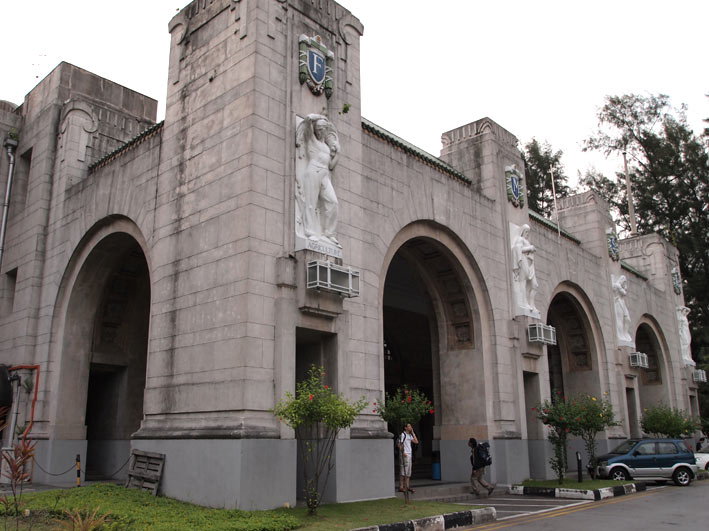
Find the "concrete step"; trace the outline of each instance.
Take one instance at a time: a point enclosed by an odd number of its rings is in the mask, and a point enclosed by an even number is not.
[[[471,488],[469,482],[461,483],[443,483],[439,481],[432,481],[412,480],[411,487],[415,492],[410,494],[410,499],[417,500],[455,502],[470,501],[479,499],[471,493]],[[405,494],[398,491],[398,483],[396,486],[396,497],[403,499]]]

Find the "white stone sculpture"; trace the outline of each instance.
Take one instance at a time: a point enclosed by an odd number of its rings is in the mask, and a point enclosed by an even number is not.
[[[614,306],[617,336],[620,345],[629,346],[634,346],[630,331],[631,322],[629,312],[625,301],[628,290],[627,278],[623,275],[618,276],[612,275],[612,287],[614,298]]]
[[[535,270],[534,255],[536,249],[527,239],[530,229],[529,225],[525,224],[520,227],[510,223],[513,262],[512,266],[517,313],[539,318],[539,312],[535,305],[535,298],[538,287]]]
[[[684,306],[680,306],[676,308],[680,341],[680,348],[682,359],[684,366],[695,366],[696,364],[692,358],[690,349],[691,337],[687,315],[690,313],[690,309]]]
[[[307,239],[311,248],[318,248],[311,245],[319,243],[329,246],[341,247],[336,237],[338,210],[338,201],[331,180],[331,173],[338,161],[340,150],[338,134],[334,126],[324,115],[310,114],[296,127],[296,185],[295,189],[296,207],[296,236]]]

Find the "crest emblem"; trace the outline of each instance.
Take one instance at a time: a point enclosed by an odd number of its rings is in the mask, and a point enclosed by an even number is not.
[[[681,293],[681,281],[679,272],[677,268],[678,267],[674,267],[671,272],[672,283],[675,294],[680,295]]]
[[[307,84],[313,94],[318,96],[324,92],[327,98],[331,96],[333,91],[332,66],[334,55],[322,42],[322,38],[318,35],[312,37],[302,34],[299,38],[299,80],[300,84]]]
[[[517,166],[518,165],[513,165],[505,167],[505,175],[508,200],[516,207],[522,208],[524,205],[524,198],[525,194],[523,177]]]
[[[619,261],[619,254],[618,241],[617,234],[613,231],[608,231],[606,232],[608,251],[609,257],[614,261]]]

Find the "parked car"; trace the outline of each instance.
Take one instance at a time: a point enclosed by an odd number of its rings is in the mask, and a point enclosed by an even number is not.
[[[695,454],[696,462],[698,469],[703,469],[709,471],[709,443],[699,449]]]
[[[696,476],[698,469],[694,453],[685,441],[678,439],[629,439],[609,453],[598,457],[598,473],[599,477],[617,480],[626,480],[630,479],[662,481],[672,479],[677,486],[688,486]]]

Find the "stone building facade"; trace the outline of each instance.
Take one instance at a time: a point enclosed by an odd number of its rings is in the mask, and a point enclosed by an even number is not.
[[[693,366],[682,357],[680,308],[684,306],[675,248],[654,234],[617,241],[607,205],[591,192],[563,199],[556,224],[530,211],[524,200],[524,168],[515,137],[487,117],[443,134],[440,157],[431,156],[360,116],[359,43],[364,29],[356,17],[331,0],[195,0],[170,21],[171,46],[165,122],[155,123],[156,101],[69,64],[61,62],[18,106],[0,102],[0,133],[8,153],[0,161],[3,184],[12,175],[1,267],[0,362],[39,376],[37,391],[17,392],[18,420],[38,442],[35,482],[72,483],[74,470],[57,477],[80,454],[89,477],[122,476],[131,447],[166,454],[161,490],[166,495],[207,505],[245,509],[274,507],[297,501],[297,463],[295,435],[269,411],[314,362],[326,367],[329,384],[347,397],[377,400],[404,383],[432,396],[436,412],[420,424],[419,474],[438,451],[443,481],[467,481],[468,437],[490,441],[494,458],[492,480],[500,484],[549,475],[545,432],[530,410],[554,390],[609,396],[622,423],[603,435],[601,445],[638,434],[641,408],[661,402],[698,414]],[[392,496],[394,491],[394,455],[388,427],[368,408],[337,441],[327,499],[341,501]],[[304,206],[322,218],[327,208],[336,208],[336,237],[297,233]],[[325,205],[321,182],[317,204],[299,203],[301,172],[305,179],[328,174],[336,199]],[[357,286],[308,285],[308,264],[318,264],[359,281]],[[303,152],[298,128],[308,122],[327,153]],[[556,331],[556,345],[532,340],[530,324]],[[330,165],[299,167],[313,153],[330,157]],[[646,353],[648,368],[631,367],[630,353]],[[338,137],[332,144],[325,125]]]

